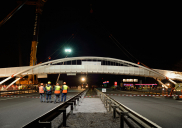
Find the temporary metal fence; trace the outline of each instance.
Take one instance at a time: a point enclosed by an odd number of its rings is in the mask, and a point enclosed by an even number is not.
[[[120,128],[124,128],[124,121],[129,127],[133,128],[137,126],[136,125],[143,128],[161,128],[161,127],[149,120],[142,116],[130,109],[125,106],[112,98],[103,93],[97,89],[95,89],[97,93],[98,96],[100,96],[101,100],[106,108],[109,112],[113,112],[113,119],[117,118],[116,117],[116,112],[119,115],[120,119]]]
[[[63,118],[62,122],[58,127],[64,126],[65,128],[66,126],[66,121],[67,117],[71,114],[73,114],[73,109],[77,110],[76,109],[76,105],[79,105],[80,100],[82,102],[83,99],[85,95],[88,90],[88,89],[85,90],[76,95],[72,98],[62,104],[61,104],[55,108],[46,113],[30,122],[22,127],[25,128],[51,128],[52,126],[52,125],[51,121],[55,119],[56,117],[62,113],[63,113]],[[71,109],[69,113],[67,115],[66,112],[66,108],[68,107],[71,106]]]

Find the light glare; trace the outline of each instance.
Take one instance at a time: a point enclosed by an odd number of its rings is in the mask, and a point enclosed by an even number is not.
[[[65,49],[65,52],[71,52],[71,49]]]

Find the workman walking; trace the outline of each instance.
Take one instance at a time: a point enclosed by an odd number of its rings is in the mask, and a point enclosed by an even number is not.
[[[51,84],[50,86],[51,82],[49,80],[48,83],[46,87],[45,86],[46,95],[46,99],[48,104],[48,98],[50,103],[51,103],[51,99],[52,89]]]
[[[41,83],[41,86],[39,88],[40,100],[40,102],[44,102],[44,93],[45,89],[43,85],[43,83]]]
[[[66,82],[63,82],[62,91],[61,102],[63,102],[63,97],[64,99],[64,103],[66,101],[66,97],[68,89],[68,85],[67,87]]]
[[[58,82],[54,88],[55,98],[54,104],[55,103],[56,105],[56,101],[58,98],[58,104],[60,102],[60,98],[61,88],[59,85],[59,84]]]

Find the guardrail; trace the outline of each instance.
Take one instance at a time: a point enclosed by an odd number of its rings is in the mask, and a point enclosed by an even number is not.
[[[72,98],[62,104],[61,104],[55,108],[46,113],[30,122],[22,127],[25,128],[51,128],[52,124],[51,121],[55,119],[56,117],[62,113],[63,115],[63,119],[62,123],[57,127],[60,127],[62,126],[66,127],[66,120],[70,114],[73,114],[73,109],[77,110],[76,109],[76,105],[79,105],[79,101],[83,102],[82,101],[85,95],[88,90],[88,89],[85,90],[76,95]],[[66,112],[66,108],[69,106],[71,106],[71,110],[67,115]]]
[[[37,92],[37,89],[26,89],[22,90],[12,90],[4,91],[0,91],[0,96],[5,95],[14,94],[12,95],[19,94],[30,93]]]
[[[104,105],[108,111],[113,112],[113,117],[115,120],[116,116],[116,112],[119,115],[120,119],[120,128],[124,128],[124,121],[129,127],[133,128],[137,126],[136,125],[143,128],[161,128],[161,127],[149,120],[142,116],[130,109],[125,106],[117,101],[108,96],[97,89],[95,89],[97,93],[98,96],[100,96],[101,100],[104,104]]]

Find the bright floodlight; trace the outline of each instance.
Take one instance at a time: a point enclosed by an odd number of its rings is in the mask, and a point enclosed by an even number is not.
[[[65,49],[65,52],[71,52],[71,49]]]
[[[84,79],[86,78],[82,78],[82,81],[86,80]]]

